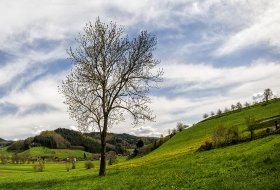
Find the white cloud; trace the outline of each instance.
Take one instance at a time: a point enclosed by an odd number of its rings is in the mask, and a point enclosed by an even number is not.
[[[274,62],[266,60],[258,60],[248,65],[235,67],[231,68],[225,67],[220,67],[218,68],[210,65],[202,64],[174,64],[164,65],[165,75],[167,81],[166,86],[178,86],[177,91],[180,92],[186,92],[194,90],[202,90],[222,88],[232,85],[242,85],[242,83],[247,84],[260,86],[259,82],[263,82],[261,86],[265,88],[270,86],[275,88],[279,85],[276,81],[280,80],[280,76],[277,74],[280,69],[280,62]],[[251,90],[255,90],[256,86]]]
[[[165,0],[147,1],[129,1],[121,0],[115,1],[61,0],[57,1],[51,0],[24,0],[18,1],[2,0],[0,6],[1,15],[0,20],[1,27],[0,38],[0,50],[13,56],[4,66],[0,61],[0,88],[12,81],[17,79],[10,92],[4,96],[0,98],[0,103],[11,103],[19,108],[19,112],[14,115],[0,116],[1,137],[12,138],[26,136],[37,133],[44,129],[54,129],[58,127],[64,127],[76,129],[74,121],[70,120],[63,102],[63,98],[58,92],[57,87],[65,76],[65,72],[56,74],[50,73],[21,89],[23,84],[37,75],[45,72],[44,68],[48,68],[52,62],[66,57],[65,49],[72,45],[74,38],[88,21],[94,21],[98,15],[105,21],[113,20],[129,29],[158,31],[159,49],[168,47],[163,55],[163,65],[166,79],[162,86],[171,88],[173,92],[169,92],[153,98],[152,108],[157,116],[157,123],[149,123],[139,128],[131,128],[128,122],[122,126],[112,128],[112,132],[130,132],[135,134],[156,136],[167,133],[167,129],[174,128],[179,120],[189,125],[199,120],[205,112],[214,111],[239,101],[250,101],[253,94],[269,87],[277,94],[279,94],[279,78],[280,62],[276,61],[262,60],[252,61],[246,65],[229,68],[218,68],[206,62],[197,64],[188,64],[186,56],[191,56],[194,50],[199,51],[205,48],[212,48],[211,44],[223,43],[215,52],[216,56],[226,55],[243,49],[247,47],[262,44],[267,44],[276,49],[280,47],[279,35],[280,31],[280,3],[276,0],[270,1],[258,0],[254,1],[242,0],[221,0],[187,1],[182,0],[172,1]],[[196,28],[183,28],[189,23],[205,23],[208,27],[198,32],[202,40],[193,40],[187,41],[188,32]],[[57,109],[50,112],[21,116],[33,104],[47,104]],[[24,78],[16,78],[21,74],[28,72],[31,68],[38,68],[39,65],[43,65],[42,69],[34,71]],[[43,48],[40,42],[44,45],[54,42],[56,47]],[[200,91],[210,91],[214,90],[215,94],[206,95],[202,93],[199,97]],[[171,29],[178,33],[162,34],[166,29]],[[165,41],[176,44],[171,46],[160,42]],[[194,99],[187,94],[192,93],[197,95]],[[167,93],[175,95],[170,98]]]
[[[270,6],[266,7],[257,7],[264,12],[259,13],[252,18],[248,24],[248,25],[243,28],[239,31],[231,35],[225,42],[215,53],[218,56],[226,55],[240,50],[249,46],[255,46],[262,44],[269,44],[272,48],[276,48],[280,51],[280,40],[279,36],[280,30],[280,1],[267,1]]]
[[[146,136],[159,137],[161,134],[160,133],[155,130],[157,129],[150,127],[152,126],[142,126],[140,127],[134,128],[130,130],[130,134],[137,136]]]

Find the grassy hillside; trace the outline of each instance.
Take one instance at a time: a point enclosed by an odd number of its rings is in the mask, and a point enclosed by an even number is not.
[[[260,105],[247,109],[217,118],[209,119],[199,123],[192,127],[177,134],[163,145],[148,155],[141,158],[134,159],[127,161],[108,167],[107,176],[102,178],[98,177],[98,164],[96,161],[94,170],[84,170],[82,161],[78,164],[77,169],[66,172],[65,167],[62,163],[46,165],[46,171],[41,173],[34,173],[30,165],[17,166],[13,165],[0,166],[0,170],[4,174],[0,175],[0,189],[29,189],[29,187],[36,189],[141,189],[277,189],[280,185],[280,135],[273,135],[260,139],[223,148],[214,149],[209,151],[201,152],[194,152],[202,143],[211,136],[213,129],[220,125],[227,127],[236,126],[242,131],[246,128],[244,121],[245,115],[254,115],[258,120],[280,114],[280,102],[278,101],[267,105]],[[247,135],[245,131],[242,135]]]

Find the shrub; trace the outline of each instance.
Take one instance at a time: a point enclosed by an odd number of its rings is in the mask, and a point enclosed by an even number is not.
[[[70,162],[68,161],[65,162],[66,170],[68,173],[70,169]]]
[[[44,163],[45,162],[39,161],[38,163],[34,163],[33,166],[34,171],[37,172],[43,172],[45,168]]]
[[[85,168],[88,169],[90,169],[94,167],[94,166],[93,162],[89,161],[88,160],[85,164]]]
[[[247,126],[247,128],[250,132],[250,140],[253,140],[254,138],[254,131],[256,128],[256,121],[254,117],[252,116],[248,116],[245,118],[245,122]]]
[[[239,138],[239,132],[237,127],[232,127],[228,129],[227,128],[226,137],[226,143],[228,144],[232,144],[232,143],[234,144],[238,142]]]
[[[205,141],[205,144],[201,145],[199,149],[197,150],[200,151],[204,151],[212,149],[213,144],[211,143],[213,142]]]
[[[219,127],[215,129],[212,135],[213,146],[215,147],[219,147],[225,144],[226,140],[226,128],[223,126],[219,126]]]
[[[6,164],[8,160],[8,156],[7,156],[3,154],[2,155],[1,153],[0,158],[2,164]]]
[[[116,152],[112,151],[109,151],[108,155],[109,165],[114,165],[112,164],[117,163],[117,156]]]

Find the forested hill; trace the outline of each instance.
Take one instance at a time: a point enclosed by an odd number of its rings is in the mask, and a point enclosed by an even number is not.
[[[59,128],[53,131],[43,131],[38,135],[34,137],[30,137],[26,139],[8,143],[1,143],[2,146],[7,146],[8,150],[20,152],[34,147],[40,146],[49,148],[54,149],[75,149],[84,150],[93,153],[98,153],[100,150],[100,138],[98,133],[83,133],[76,131],[68,129],[63,128]],[[159,138],[151,137],[139,137],[127,134],[120,134],[108,133],[107,138],[107,151],[113,150],[119,154],[125,154],[129,149],[133,149],[136,147],[136,143],[141,139],[145,144],[150,144],[155,142]],[[7,142],[2,139],[0,139],[0,142]]]

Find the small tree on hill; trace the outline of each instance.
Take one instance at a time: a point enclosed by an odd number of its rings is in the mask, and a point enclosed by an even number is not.
[[[206,112],[203,116],[204,119],[208,118],[208,114]]]
[[[249,107],[251,105],[247,102],[245,102],[244,106],[247,107]]]
[[[254,138],[254,131],[256,128],[256,121],[254,117],[252,116],[248,116],[245,118],[245,122],[247,126],[247,128],[250,132],[250,140],[253,140]]]
[[[215,114],[212,110],[210,114],[212,116],[214,116]]]
[[[224,113],[226,113],[230,111],[227,107],[224,109]]]
[[[184,129],[184,124],[182,122],[178,122],[177,125],[177,131],[180,132]]]
[[[232,111],[235,110],[236,106],[235,108],[235,105],[231,105],[231,109]]]
[[[264,90],[263,97],[264,95],[263,99],[267,104],[269,99],[270,100],[272,98],[273,94],[271,89],[268,88]]]
[[[239,102],[237,102],[236,107],[238,110],[242,109],[242,104]]]
[[[217,115],[221,115],[222,114],[222,110],[220,109],[217,110]]]

